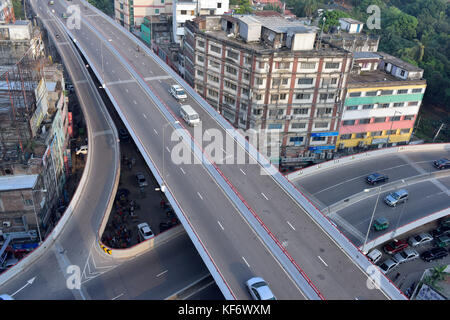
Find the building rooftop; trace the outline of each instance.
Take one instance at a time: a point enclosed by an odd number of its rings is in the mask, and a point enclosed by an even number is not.
[[[401,68],[408,71],[422,71],[424,70],[420,68],[402,60],[398,58],[388,54],[384,52],[378,52],[378,53],[382,58],[385,62],[388,62]]]
[[[355,52],[353,53],[355,60],[362,59],[380,59],[381,57],[380,55],[374,52]]]
[[[338,20],[341,20],[351,24],[362,24],[364,23],[357,20],[350,18],[341,18]]]
[[[348,81],[348,87],[354,87],[359,85],[378,86],[383,85],[388,82],[398,82],[403,83],[408,82],[421,83],[425,83],[425,79],[411,80],[403,80],[385,72],[380,70],[376,70],[374,71],[363,71],[359,74],[350,74]]]
[[[34,188],[35,185],[38,178],[38,177],[37,173],[33,175],[20,175],[4,176],[0,176],[0,192],[3,191],[9,191],[25,189],[30,189]]]

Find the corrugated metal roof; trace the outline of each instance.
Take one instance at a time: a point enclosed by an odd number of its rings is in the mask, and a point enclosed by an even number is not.
[[[18,175],[4,176],[0,177],[0,192],[3,191],[9,191],[25,189],[30,189],[34,188],[38,178],[38,177],[37,173],[33,175]]]

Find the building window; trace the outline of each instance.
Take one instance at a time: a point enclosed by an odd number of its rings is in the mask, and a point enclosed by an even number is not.
[[[401,70],[400,75],[403,76],[405,75],[405,70]]]
[[[374,105],[373,104],[369,104],[367,105],[363,105],[362,108],[363,110],[372,109],[374,108]]]
[[[297,82],[299,86],[300,85],[312,85],[314,80],[313,78],[299,78]]]
[[[230,50],[227,50],[227,57],[229,57],[233,59],[238,59],[239,55],[239,54]]]
[[[221,48],[217,46],[211,45],[210,48],[210,50],[216,53],[220,54],[221,52]]]
[[[248,73],[243,73],[243,79],[247,81],[250,79],[250,74]]]
[[[316,63],[311,63],[303,62],[301,63],[300,64],[300,69],[315,69],[316,67]]]
[[[413,102],[408,102],[408,106],[414,106],[418,105],[419,102],[417,101],[411,101]]]
[[[373,131],[375,132],[371,132],[371,135],[372,137],[377,136],[381,136],[382,135],[382,131]]]
[[[225,96],[224,101],[228,104],[234,107],[235,105],[235,99],[231,97],[227,96]]]
[[[395,135],[397,131],[398,130],[387,130],[386,133],[386,135]]]
[[[305,137],[290,137],[290,142],[295,142],[293,143],[298,142],[303,142],[304,138]]]
[[[361,96],[361,92],[352,92],[348,95],[351,97],[360,97]]]
[[[204,62],[204,57],[200,55],[197,56],[197,61],[200,62]]]
[[[306,123],[292,123],[291,125],[291,129],[302,129],[306,128]]]
[[[376,96],[377,95],[377,91],[369,91],[365,93],[365,96]]]
[[[417,88],[419,89],[412,89],[412,93],[421,93],[422,92],[422,88]]]
[[[237,73],[237,70],[234,68],[230,66],[226,66],[226,71],[231,74],[234,75],[238,74]]]
[[[197,75],[203,77],[204,74],[203,73],[201,70],[197,70]]]
[[[244,57],[244,63],[248,65],[249,63],[250,65],[251,61],[250,57]]]
[[[401,117],[399,116],[393,116],[395,117],[391,117],[390,120],[391,121],[400,121]]]
[[[361,139],[365,138],[366,134],[367,133],[357,133],[355,136],[355,138],[357,138]]]
[[[29,199],[23,199],[24,205],[27,206],[33,206],[33,200]]]
[[[353,134],[343,134],[339,136],[340,140],[346,140],[351,139],[352,135]]]
[[[272,81],[272,86],[278,86],[280,85],[280,81],[282,81],[278,78],[274,78]]]
[[[205,42],[200,40],[197,41],[197,46],[203,48],[205,47]]]
[[[328,128],[329,123],[327,122],[317,122],[314,124],[314,128]]]
[[[378,117],[374,119],[374,123],[381,123],[386,121],[386,117]]]
[[[217,62],[213,60],[209,60],[209,63],[211,67],[216,68],[220,68],[220,64]]]
[[[322,85],[324,86],[332,84],[332,85],[337,84],[337,82],[338,78],[323,78],[322,81]]]
[[[403,107],[404,106],[404,102],[400,102],[402,103],[394,103],[393,107]]]
[[[249,89],[245,88],[242,88],[242,94],[248,96],[249,94]]]
[[[262,113],[262,109],[253,109],[253,114],[256,115],[261,115]]]
[[[159,9],[155,9],[155,14],[159,14]]]
[[[289,81],[289,78],[283,78],[282,80],[282,84],[285,85],[287,85]]]
[[[293,114],[296,115],[308,114],[309,110],[309,108],[294,108],[293,110]]]
[[[310,94],[298,93],[300,94],[296,94],[296,99],[301,100],[306,100],[310,99],[311,94],[310,96]]]
[[[263,79],[261,78],[256,78],[256,84],[258,85],[262,85],[263,83]]]
[[[260,61],[259,63],[259,67],[260,69],[264,69],[265,67],[265,62],[264,61]]]
[[[405,128],[407,129],[402,129],[400,130],[400,134],[409,134],[411,129],[409,128]]]
[[[330,62],[326,62],[325,67],[325,69],[335,69],[339,68],[340,63]]]
[[[240,109],[244,111],[247,110],[247,104],[243,103],[241,103]]]
[[[415,116],[413,115],[405,115],[404,118],[404,120],[413,120]]]
[[[393,90],[382,90],[381,93],[381,95],[392,95],[393,94]]]
[[[402,89],[404,90],[397,90],[397,94],[407,94],[408,92],[408,90],[406,89]]]
[[[213,97],[218,97],[218,92],[214,90],[210,89],[208,89],[208,95],[209,95]]]
[[[208,75],[208,79],[214,82],[218,82],[217,83],[219,82],[219,78],[213,75],[209,74]]]
[[[222,8],[222,4],[221,3],[217,3],[217,8]]]
[[[386,104],[381,104],[377,107],[380,108],[389,108],[390,103],[389,105],[389,103],[384,103]]]
[[[181,10],[181,15],[186,15],[187,14],[187,10]]]
[[[332,108],[318,108],[317,111],[317,115],[328,115],[332,113]]]
[[[269,124],[268,127],[269,130],[281,130],[283,125],[280,123],[271,123],[273,124]]]
[[[271,97],[271,101],[278,101],[279,97],[279,95],[277,94],[272,94]]]
[[[312,137],[312,141],[325,141],[326,137]]]
[[[262,100],[262,95],[260,94],[256,94],[255,99],[256,97],[257,102],[258,101]]]
[[[226,87],[235,91],[237,88],[237,86],[231,82],[226,80],[223,82],[225,83],[225,87]]]
[[[347,106],[346,109],[348,111],[358,110],[358,106]]]
[[[359,124],[369,124],[370,122],[370,118],[363,118],[365,119],[360,119],[359,122]]]
[[[345,126],[353,125],[355,124],[355,120],[346,120],[344,121],[343,121],[342,125]]]

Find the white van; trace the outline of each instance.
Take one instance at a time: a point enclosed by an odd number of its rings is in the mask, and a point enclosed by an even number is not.
[[[182,118],[191,126],[195,126],[199,124],[200,123],[200,119],[198,113],[189,105],[182,105],[180,109],[180,113]]]
[[[382,254],[379,250],[375,249],[374,249],[369,253],[368,252],[367,257],[375,264],[381,259],[382,255]]]

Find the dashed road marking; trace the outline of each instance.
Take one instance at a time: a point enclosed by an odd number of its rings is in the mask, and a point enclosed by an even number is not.
[[[221,229],[224,230],[224,228],[220,222],[221,221],[217,221]]]
[[[166,270],[162,272],[157,275],[156,277],[159,277],[168,272],[168,270]]]
[[[294,231],[296,230],[293,226],[288,220],[287,223]]]
[[[269,200],[265,194],[261,192],[262,196],[267,200]]]
[[[319,256],[318,257],[325,266],[328,267],[328,266],[323,259]]]
[[[241,168],[240,170],[245,176],[246,174]]]
[[[243,260],[247,266],[248,267],[250,268],[250,266],[244,257],[242,257]]]
[[[203,199],[202,195],[198,192],[197,193],[201,200],[203,200]]]

